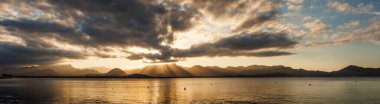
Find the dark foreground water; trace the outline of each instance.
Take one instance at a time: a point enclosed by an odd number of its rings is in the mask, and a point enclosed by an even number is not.
[[[276,103],[285,103],[324,104],[361,104],[365,103],[372,104],[380,104],[380,78],[186,78],[164,79],[77,79],[73,78],[67,79],[50,79],[46,78],[36,79],[22,79],[17,78],[13,79],[0,79],[0,103],[36,103],[41,104],[45,103],[49,104],[64,103],[76,103],[80,104],[87,103],[154,103],[172,103],[176,104],[199,103],[256,103],[261,104]]]

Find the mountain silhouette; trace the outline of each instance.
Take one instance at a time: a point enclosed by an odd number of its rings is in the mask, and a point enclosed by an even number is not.
[[[179,66],[175,64],[167,64],[163,65],[150,65],[145,67],[141,69],[136,69],[130,72],[136,73],[138,74],[142,74],[154,77],[254,77],[270,75],[271,76],[279,76],[283,75],[284,77],[287,76],[309,77],[322,76],[328,76],[328,72],[316,71],[310,71],[302,69],[294,69],[290,67],[280,66],[282,65],[276,66],[253,65],[244,67],[245,66],[231,67],[222,68],[215,66],[205,66],[196,65],[192,67],[188,68],[186,68]]]
[[[74,66],[68,65],[57,65],[59,66],[55,66],[49,67],[58,73],[59,75],[64,76],[80,76],[85,75],[100,74],[99,72],[93,69],[79,69],[72,67]]]
[[[21,76],[83,76],[91,74],[101,74],[95,70],[91,69],[79,69],[75,68],[70,65],[57,65],[55,66],[44,66],[38,67],[34,66],[28,67],[23,67],[16,69],[11,69],[3,71],[4,74],[14,75]],[[39,74],[39,73],[43,73],[44,74]]]
[[[289,67],[280,65],[274,66],[257,65],[243,66],[235,66],[237,67],[230,66],[223,68],[216,66],[203,66],[197,65],[190,67],[182,67],[175,64],[164,64],[162,65],[149,65],[144,67],[140,69],[127,70],[125,71],[121,69],[117,68],[108,71],[107,73],[103,74],[93,69],[77,69],[69,65],[50,66],[38,67],[34,66],[8,70],[3,70],[3,74],[17,76],[46,76],[77,77],[125,77],[138,78],[161,77],[350,77],[354,76],[363,77],[380,77],[380,68],[366,68],[354,65],[350,65],[339,70],[330,72],[320,71],[307,70],[303,69],[296,69]]]
[[[111,70],[104,75],[106,76],[126,76],[127,75],[123,70],[118,68],[115,68]]]
[[[89,67],[86,69],[92,69],[100,73],[104,73],[103,74],[108,72],[112,69],[105,67]]]
[[[366,68],[353,65],[350,65],[338,71],[334,71],[330,73],[334,76],[380,76],[380,68]]]
[[[36,70],[40,70],[44,68],[39,68],[35,66],[29,66],[27,67],[23,67],[15,69],[9,69],[3,70],[3,74],[6,74],[19,75],[22,73],[26,73],[31,72]]]
[[[243,67],[244,66],[236,67],[228,67],[225,69],[232,71],[236,74],[234,75],[249,76],[262,76],[271,74],[276,73],[276,75],[280,75],[281,72],[284,76],[291,76],[306,77],[325,76],[329,75],[328,74],[327,72],[317,71],[312,71],[301,69],[293,69],[293,68],[280,65],[276,66],[255,65],[254,65],[249,65],[251,66]]]
[[[152,77],[147,75],[141,74],[132,74],[125,77],[132,78],[148,78]]]
[[[3,74],[6,74],[20,76],[59,76],[57,72],[51,69],[42,68],[33,66],[29,66],[31,67],[23,67],[16,69],[11,69],[3,71]]]
[[[51,69],[44,69],[40,70],[33,70],[25,72],[21,72],[17,74],[14,75],[25,76],[59,76],[59,74],[53,70]]]
[[[228,75],[229,74],[225,73],[225,70],[219,67],[205,67],[198,65],[196,65],[192,67],[186,70],[194,76],[201,77],[219,77]]]

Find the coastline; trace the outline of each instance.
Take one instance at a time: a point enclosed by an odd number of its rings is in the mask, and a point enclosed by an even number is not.
[[[0,78],[1,79],[19,78],[63,78],[61,79],[70,78],[74,78],[89,79],[96,78],[94,79],[101,78],[112,78],[129,79],[161,79],[178,78],[380,78],[380,76],[360,76],[356,77],[342,76],[290,76],[278,76],[274,77],[254,76],[237,76],[219,77],[92,77],[74,76],[16,76],[12,77],[4,77]]]

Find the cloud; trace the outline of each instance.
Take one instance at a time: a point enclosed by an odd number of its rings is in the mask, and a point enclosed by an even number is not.
[[[303,0],[288,0],[286,4],[287,4],[288,10],[293,10],[298,11],[302,10],[302,5],[301,4],[305,1]]]
[[[201,11],[204,11],[205,15],[209,15],[215,20],[219,20],[224,21],[226,20],[237,19],[237,26],[232,30],[235,32],[239,32],[244,31],[253,27],[261,24],[275,19],[279,13],[281,5],[281,1],[279,0],[258,0],[254,1],[224,0],[192,0],[191,5],[195,6],[197,8]]]
[[[296,4],[300,4],[304,2],[304,0],[288,0],[288,2]]]
[[[308,22],[304,24],[304,27],[308,29],[310,32],[309,31],[308,36],[315,37],[321,35],[321,33],[326,31],[331,28],[329,27],[331,26],[329,26],[321,21],[322,20],[316,19],[314,21]]]
[[[240,31],[244,31],[253,27],[272,20],[277,19],[275,18],[279,15],[280,9],[280,2],[278,1],[274,1],[272,2],[264,2],[260,4],[261,6],[257,8],[265,8],[261,11],[259,11],[253,12],[258,15],[256,15],[248,17],[236,27],[233,31],[237,32]]]
[[[286,33],[242,33],[241,35],[237,35],[230,37],[222,39],[214,43],[213,44],[214,47],[226,48],[240,50],[255,50],[265,48],[287,48],[297,43],[295,41],[288,38]]]
[[[1,41],[0,49],[7,50],[2,52],[0,57],[9,60],[0,65],[34,65],[55,63],[67,58],[71,59],[86,58],[92,56],[103,58],[114,57],[127,57],[132,60],[143,59],[151,60],[153,62],[173,62],[182,60],[188,57],[213,56],[245,56],[266,57],[273,56],[290,55],[295,53],[282,51],[282,49],[292,48],[298,42],[289,38],[286,33],[266,32],[259,31],[255,32],[247,31],[254,27],[275,20],[280,13],[281,1],[277,0],[239,1],[232,0],[218,1],[205,1],[201,0],[185,1],[155,1],[133,0],[94,0],[90,1],[80,0],[46,0],[37,2],[33,1],[4,1],[0,2],[1,7],[14,7],[14,9],[6,9],[0,10],[0,26],[3,32],[7,36],[3,39],[14,39],[18,42],[5,41]],[[189,31],[201,23],[205,16],[212,16],[213,19],[239,19],[231,28],[231,36],[214,42],[206,43],[200,43],[188,49],[181,49],[173,48],[172,45],[177,33]],[[126,50],[132,47],[137,47],[152,50],[157,50],[157,53],[135,53]],[[111,52],[121,52],[122,54],[115,55]],[[8,53],[13,59],[7,56]],[[298,0],[293,3],[299,3]]]
[[[350,10],[351,6],[347,3],[343,3],[336,1],[332,2],[330,2],[327,4],[329,8],[332,8],[338,11],[339,12],[346,12]]]
[[[23,34],[28,35],[28,39],[32,36],[46,36],[74,44],[92,47],[105,46],[117,46],[121,47],[128,46],[137,46],[149,48],[159,48],[161,43],[164,42],[171,43],[173,36],[172,32],[180,31],[184,31],[192,27],[196,18],[195,15],[198,12],[194,9],[188,9],[185,7],[179,7],[174,4],[167,6],[153,2],[147,2],[135,0],[121,1],[108,1],[96,0],[89,3],[85,1],[58,1],[51,0],[47,1],[55,10],[58,13],[65,18],[73,18],[74,24],[70,26],[57,22],[46,20],[16,19],[18,20],[6,19],[1,21],[1,25],[5,26],[10,30],[15,30],[19,34]]]
[[[338,12],[344,12],[359,13],[357,14],[364,13],[369,13],[374,7],[371,3],[366,5],[362,3],[358,4],[355,8],[355,6],[351,6],[349,3],[345,3],[337,1],[332,1],[334,2],[330,2],[326,5],[330,8],[334,9]]]
[[[237,32],[238,31],[245,31],[243,30],[248,29],[256,25],[259,25],[268,21],[275,19],[276,15],[277,17],[278,11],[270,11],[272,12],[267,12],[259,15],[255,17],[251,17],[247,19],[236,27],[233,31]]]
[[[364,28],[356,29],[352,31],[348,32],[339,33],[340,36],[330,41],[325,41],[307,42],[303,45],[305,46],[308,47],[314,47],[330,45],[339,45],[345,43],[350,42],[354,40],[358,40],[363,41],[375,43],[380,45],[380,22],[374,21],[366,27]],[[357,23],[352,23],[355,24]]]
[[[135,0],[119,1],[113,1],[95,0],[90,2],[82,0],[65,1],[45,0],[47,1],[35,2],[25,2],[14,1],[17,3],[2,2],[2,5],[12,5],[16,7],[20,10],[24,10],[24,7],[19,7],[16,5],[25,5],[33,9],[39,9],[42,15],[50,14],[52,18],[43,18],[33,19],[28,15],[17,17],[8,18],[5,16],[0,21],[0,26],[5,28],[8,34],[14,36],[18,37],[27,44],[24,48],[31,50],[36,50],[41,49],[41,53],[46,48],[58,48],[52,44],[45,41],[45,39],[54,40],[62,43],[84,47],[87,49],[94,48],[102,51],[104,47],[118,47],[123,48],[136,46],[140,47],[158,49],[163,48],[162,43],[170,44],[173,40],[173,32],[186,31],[196,25],[198,12],[197,9],[179,5],[169,2],[164,2],[164,3]],[[94,52],[101,57],[109,57],[99,52]],[[9,63],[20,64],[25,62],[9,61]],[[13,53],[10,51],[18,51],[7,48],[8,53]],[[27,12],[15,11],[17,13],[24,14]],[[22,57],[13,57],[17,60],[21,60]],[[65,22],[55,21],[61,19],[65,20]],[[53,55],[50,57],[55,57],[54,53],[45,55]],[[17,54],[22,54],[24,53],[14,52]],[[36,63],[43,62],[36,60]],[[4,44],[0,48],[6,47]],[[38,57],[29,57],[34,58],[39,59]],[[45,59],[49,60],[53,59]]]
[[[316,47],[323,46],[334,45],[338,45],[352,41],[352,38],[346,37],[347,38],[337,39],[339,40],[325,41],[310,41],[305,43],[304,46],[309,47]]]
[[[302,5],[298,5],[288,4],[288,10],[301,11],[302,9]]]
[[[380,16],[380,12],[373,12],[373,14]]]
[[[6,42],[0,42],[0,58],[1,58],[0,62],[0,66],[3,67],[16,67],[22,65],[35,65],[48,64],[52,64],[57,62],[63,59],[68,58],[78,59],[85,58],[85,56],[79,52],[72,51],[68,50],[57,49],[51,48],[36,48],[28,47],[17,44]]]
[[[90,37],[90,41],[99,44],[107,45],[130,46],[137,46],[149,48],[159,48],[161,43],[164,42],[171,43],[173,36],[172,32],[180,31],[184,31],[192,27],[195,20],[196,9],[193,9],[185,7],[179,7],[179,5],[168,2],[169,6],[164,3],[148,2],[136,0],[120,1],[104,1],[101,0],[97,1],[91,1],[90,4],[85,1],[49,1],[53,4],[65,11],[72,11],[66,14],[75,16],[75,11],[80,11],[87,17],[81,18],[77,21],[82,21],[81,25],[81,31]],[[112,36],[108,36],[104,34],[112,34]],[[88,9],[90,8],[97,8],[95,9]]]
[[[376,44],[380,44],[380,22],[376,21],[372,22],[372,23],[368,25],[368,27],[360,29],[357,29],[351,32],[347,33],[344,33],[348,36],[352,36],[356,39],[359,39],[360,40],[372,42]]]
[[[362,3],[358,4],[358,5],[353,11],[353,12],[360,13],[369,13],[371,11],[373,11],[371,10],[375,8],[374,7],[371,3],[366,5]]]
[[[144,54],[146,53],[138,54],[134,54],[128,57],[128,58],[133,60],[146,58],[145,59],[153,60],[153,62],[165,62],[166,59],[171,62],[182,59],[188,57],[198,57],[205,56],[209,57],[224,56],[244,56],[265,57],[289,55],[291,55],[295,53],[280,51],[272,50],[268,50],[260,51],[266,49],[285,49],[294,47],[297,43],[296,41],[288,37],[286,33],[241,33],[243,34],[236,35],[218,40],[218,41],[214,42],[199,44],[191,46],[191,48],[187,49],[178,49],[168,48],[164,51],[160,51],[164,53],[156,54]]]
[[[361,24],[360,21],[356,20],[358,21],[350,21],[352,22],[341,24],[343,25],[338,26],[338,28],[343,29],[349,29],[360,25]]]

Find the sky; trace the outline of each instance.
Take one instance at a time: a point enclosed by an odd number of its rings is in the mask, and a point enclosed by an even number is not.
[[[264,65],[281,65],[310,70],[332,71],[340,69],[348,65],[357,65],[367,67],[380,67],[380,6],[380,1],[376,0],[0,0],[0,69],[14,68],[26,66],[69,64],[79,68],[94,67],[103,67],[128,69],[139,68],[148,65],[174,63],[184,66],[202,65],[207,66],[218,66],[222,67],[233,66]]]

